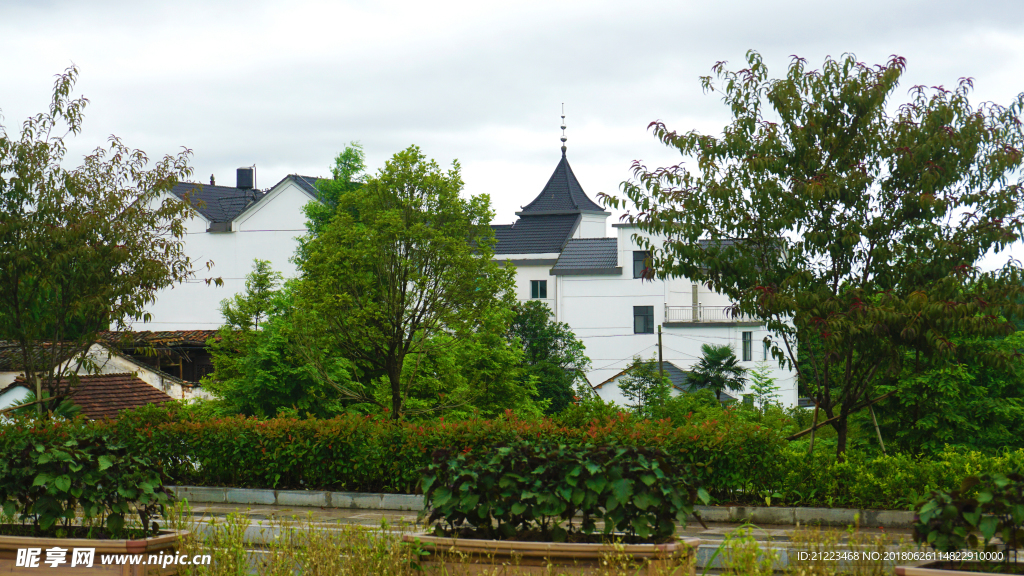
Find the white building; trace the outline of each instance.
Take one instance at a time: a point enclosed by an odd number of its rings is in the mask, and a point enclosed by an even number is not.
[[[220,309],[221,301],[244,291],[246,276],[251,272],[254,259],[268,260],[273,270],[281,272],[286,280],[296,275],[296,266],[288,260],[293,256],[298,244],[297,238],[306,233],[303,206],[316,198],[315,178],[290,174],[267,191],[255,190],[251,169],[238,169],[238,186],[232,187],[179,182],[170,192],[179,198],[189,195],[197,214],[185,223],[185,251],[197,268],[195,277],[188,281],[158,292],[154,303],[149,308],[150,322],[137,322],[133,329],[163,331],[202,329],[215,329],[224,324]],[[206,281],[215,278],[222,279],[223,286],[216,286]],[[213,265],[208,269],[204,266],[208,261]]]
[[[648,359],[658,356],[657,325],[662,327],[663,360],[686,370],[701,357],[701,344],[731,344],[744,368],[754,368],[761,360],[770,362],[779,390],[779,399],[786,405],[796,405],[798,397],[795,374],[778,368],[764,342],[771,336],[761,323],[749,318],[733,318],[727,311],[730,299],[681,277],[654,281],[640,279],[646,255],[633,239],[634,235],[651,238],[632,225],[612,224],[618,236],[606,238],[606,222],[609,214],[587,196],[569,166],[563,145],[561,161],[539,195],[516,214],[520,218],[512,225],[494,225],[497,241],[495,259],[508,260],[517,267],[517,288],[519,300],[540,299],[552,309],[557,321],[567,323],[584,344],[593,367],[587,378],[602,398],[624,404],[617,385],[597,386],[620,374],[635,355]]]

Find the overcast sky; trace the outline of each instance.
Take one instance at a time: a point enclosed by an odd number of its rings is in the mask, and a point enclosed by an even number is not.
[[[560,109],[565,102],[569,160],[588,195],[616,191],[635,158],[653,166],[679,161],[646,130],[647,123],[660,118],[674,129],[717,133],[729,118],[718,97],[703,94],[698,80],[720,59],[740,68],[748,48],[762,52],[772,76],[782,76],[791,54],[805,56],[817,68],[825,57],[851,52],[867,63],[883,63],[892,53],[907,57],[909,67],[898,98],[915,84],[953,86],[961,76],[975,77],[974,101],[991,100],[1006,105],[1024,86],[1024,1],[818,1],[534,2],[309,2],[299,1],[191,2],[0,0],[0,111],[9,130],[47,105],[54,75],[74,63],[82,72],[76,92],[90,98],[84,130],[70,148],[79,157],[114,133],[155,157],[186,146],[194,151],[195,180],[233,185],[236,167],[256,164],[259,187],[268,187],[287,174],[327,175],[334,156],[352,139],[364,144],[370,169],[377,169],[395,152],[415,143],[444,166],[459,159],[468,194],[490,194],[500,224],[514,221],[514,212],[540,191],[559,159]]]

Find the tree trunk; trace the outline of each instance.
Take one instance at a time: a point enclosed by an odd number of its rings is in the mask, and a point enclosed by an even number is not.
[[[844,456],[847,444],[848,430],[848,414],[841,414],[839,419],[832,424],[837,433],[837,461],[842,463],[845,459]]]
[[[401,370],[401,361],[397,359],[387,361],[387,373],[391,387],[392,399],[392,419],[398,420],[400,416],[402,408]]]

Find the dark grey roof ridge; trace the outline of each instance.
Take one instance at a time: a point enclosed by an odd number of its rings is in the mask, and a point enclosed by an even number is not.
[[[573,172],[566,156],[563,154],[555,169],[539,195],[531,202],[525,206],[516,214],[523,216],[530,214],[563,214],[589,212],[605,213],[604,208],[594,202],[587,196]]]

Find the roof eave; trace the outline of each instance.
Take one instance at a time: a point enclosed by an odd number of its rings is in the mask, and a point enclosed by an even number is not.
[[[539,216],[562,215],[575,215],[584,214],[591,215],[610,216],[611,212],[577,209],[571,210],[543,211],[530,211],[524,210],[516,212],[515,214],[520,217],[527,216]]]

